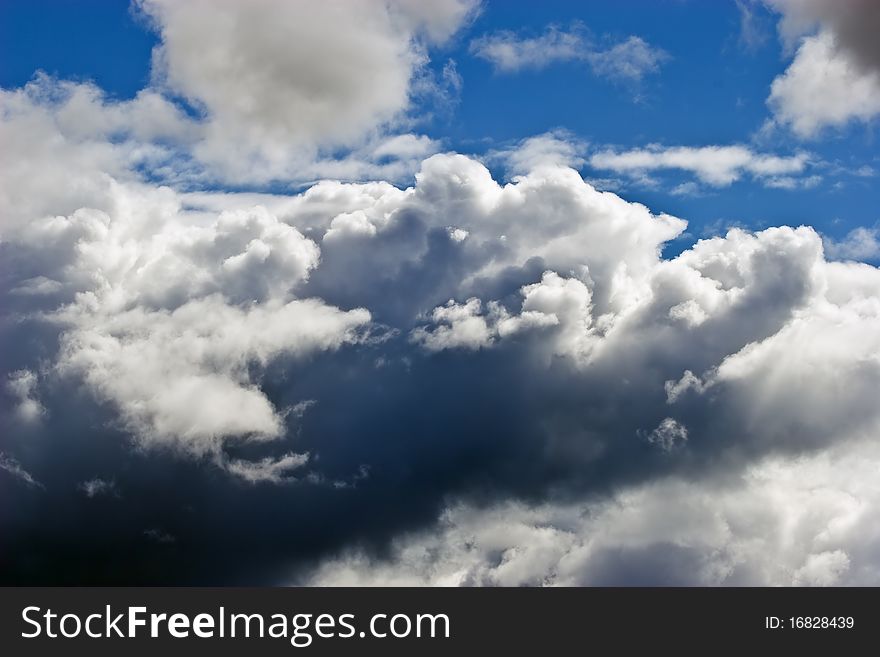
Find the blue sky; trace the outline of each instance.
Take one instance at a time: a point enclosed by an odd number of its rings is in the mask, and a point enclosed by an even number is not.
[[[876,177],[863,174],[880,169],[874,125],[855,122],[803,140],[788,130],[760,131],[770,116],[766,101],[771,82],[787,68],[792,56],[777,34],[777,15],[761,4],[747,4],[754,17],[754,43],[747,44],[742,31],[742,9],[734,2],[645,1],[572,3],[559,0],[539,3],[525,2],[484,3],[479,16],[449,42],[431,51],[431,69],[438,73],[452,59],[463,84],[450,108],[418,123],[417,129],[442,142],[444,148],[478,155],[551,130],[562,130],[587,143],[587,150],[608,146],[623,150],[657,143],[664,146],[753,145],[754,150],[787,156],[797,152],[808,152],[812,174],[822,178],[808,189],[773,189],[744,178],[724,188],[701,186],[688,194],[670,193],[679,185],[693,177],[666,171],[653,186],[620,179],[614,187],[627,198],[687,219],[691,225],[688,239],[669,247],[672,253],[695,237],[718,232],[730,225],[762,226],[810,224],[829,236],[840,238],[857,226],[876,226],[880,197]],[[131,98],[150,81],[150,55],[159,38],[147,20],[125,2],[39,0],[32,2],[4,2],[0,8],[0,85],[9,89],[25,84],[39,69],[64,80],[93,81],[115,99]],[[596,76],[581,61],[558,61],[540,69],[503,73],[472,53],[470,45],[475,38],[507,29],[523,38],[540,36],[550,25],[562,30],[581,29],[598,43],[613,43],[634,34],[668,54],[657,70],[635,83]],[[580,170],[587,179],[601,180],[615,177],[586,165]]]

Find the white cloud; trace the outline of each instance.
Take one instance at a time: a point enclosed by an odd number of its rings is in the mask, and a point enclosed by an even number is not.
[[[25,423],[33,423],[39,421],[41,417],[45,415],[46,410],[37,397],[36,392],[38,382],[36,374],[29,370],[17,370],[10,374],[6,386],[8,391],[13,397],[15,401],[14,415],[21,421]]]
[[[110,182],[108,212],[81,208],[72,214],[33,221],[18,234],[19,245],[41,255],[46,271],[63,278],[73,300],[50,315],[64,329],[56,369],[60,374],[80,376],[99,397],[115,404],[125,425],[146,446],[166,446],[194,456],[218,456],[227,439],[268,440],[284,434],[284,412],[278,410],[252,380],[253,370],[281,357],[294,358],[356,342],[371,316],[364,308],[344,311],[314,299],[297,299],[293,293],[319,261],[319,246],[260,206],[210,215],[182,211],[179,197],[172,191]],[[37,404],[31,397],[33,376],[14,379],[22,404]]]
[[[594,43],[578,25],[568,31],[550,25],[541,35],[534,37],[524,37],[509,31],[498,32],[475,39],[471,44],[471,53],[490,62],[498,72],[510,73],[525,69],[541,69],[557,62],[571,61],[588,63],[595,75],[616,80],[640,81],[645,75],[659,71],[660,64],[669,56],[662,50],[651,46],[640,37],[632,36],[605,49]]]
[[[596,75],[613,79],[638,81],[648,74],[657,72],[664,61],[668,59],[668,55],[662,50],[652,47],[640,37],[632,36],[606,50],[599,50],[588,53],[586,58]]]
[[[687,428],[674,419],[668,417],[663,419],[659,425],[645,437],[648,442],[656,445],[661,449],[668,452],[673,450],[682,443],[687,441],[688,433]]]
[[[787,70],[773,81],[768,102],[778,122],[790,126],[799,137],[814,137],[825,127],[842,127],[853,121],[868,122],[880,113],[880,74],[872,72],[865,73],[838,50],[831,34],[824,32],[816,36],[805,38],[799,48],[794,60]]]
[[[779,31],[790,47],[805,34],[788,69],[773,81],[768,102],[774,113],[776,122],[788,126],[801,138],[817,137],[825,127],[840,128],[856,121],[868,123],[880,113],[880,50],[876,36],[880,28],[880,6],[872,0],[854,0],[847,2],[825,2],[821,0],[765,0],[782,14]]]
[[[577,169],[585,163],[584,155],[588,144],[565,131],[552,131],[525,139],[510,147],[490,152],[487,156],[488,161],[499,160],[506,164],[509,172],[513,174],[526,174],[539,167],[546,166],[551,166],[555,167],[564,166]]]
[[[154,21],[161,35],[161,45],[154,54],[154,76],[157,82],[185,97],[205,113],[205,138],[195,146],[194,154],[220,176],[233,181],[290,178],[328,152],[340,147],[359,148],[398,121],[409,111],[413,82],[427,61],[427,45],[444,41],[461,26],[476,7],[472,0],[440,0],[428,8],[408,0],[306,3],[257,0],[253,2],[144,0],[139,4]]]
[[[874,228],[859,227],[852,230],[841,240],[835,240],[831,238],[825,237],[824,242],[826,252],[830,258],[852,260],[868,260],[880,258],[880,229]]]
[[[172,153],[162,142],[190,143],[192,137],[199,133],[199,126],[186,118],[172,104],[150,91],[143,91],[130,101],[115,102],[107,100],[99,89],[91,85],[57,81],[39,73],[32,82],[16,90],[0,90],[0,139],[4,146],[4,157],[0,159],[0,236],[33,220],[56,214],[69,214],[82,207],[106,208],[110,200],[111,180],[134,180],[138,176],[132,171],[141,166],[162,168]]]
[[[566,31],[550,25],[539,37],[520,37],[515,32],[503,31],[476,39],[471,44],[471,52],[477,56],[490,62],[499,72],[513,72],[528,68],[539,69],[558,61],[570,61],[582,58],[587,50],[587,45],[580,31]]]
[[[806,170],[809,163],[809,155],[802,153],[787,157],[753,152],[750,148],[741,145],[692,147],[664,147],[656,146],[625,151],[605,150],[593,154],[589,160],[592,167],[638,176],[653,170],[676,169],[693,173],[704,183],[714,186],[726,186],[740,179],[745,174],[768,185],[778,184],[781,177],[787,174],[799,174]]]
[[[309,454],[288,453],[278,458],[267,457],[259,461],[232,460],[226,466],[228,471],[252,484],[263,483],[272,483],[277,484],[285,482],[296,481],[288,474],[292,471],[302,468],[309,460]]]

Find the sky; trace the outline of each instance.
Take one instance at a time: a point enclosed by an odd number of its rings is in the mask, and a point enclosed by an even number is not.
[[[0,3],[0,558],[4,583],[559,585],[819,585],[880,583],[877,485],[880,371],[880,158],[875,133],[880,113],[880,9],[870,0],[547,2],[356,0],[350,2],[14,0]]]

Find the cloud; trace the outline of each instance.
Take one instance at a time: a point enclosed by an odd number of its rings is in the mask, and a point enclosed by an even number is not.
[[[880,10],[872,0],[853,0],[842,3],[829,3],[822,0],[768,0],[767,4],[782,12],[783,18],[780,24],[780,31],[784,38],[791,42],[817,25],[832,32],[839,48],[852,58],[855,63],[866,70],[877,70],[880,66],[880,50],[875,37],[880,24]]]
[[[736,0],[736,5],[739,12],[740,19],[739,32],[739,42],[742,47],[750,52],[755,52],[767,42],[768,38],[767,27],[762,17],[758,12],[756,4],[756,0]]]
[[[565,131],[558,130],[545,133],[522,140],[507,148],[492,151],[485,156],[489,162],[500,161],[506,165],[508,172],[515,175],[526,174],[541,166],[565,166],[577,169],[585,163],[586,142]]]
[[[28,423],[37,422],[47,412],[36,396],[37,384],[37,377],[34,372],[27,370],[18,370],[11,373],[6,386],[9,393],[13,396],[15,405],[14,414],[21,422]]]
[[[804,153],[786,156],[757,153],[745,146],[664,147],[656,145],[645,148],[624,151],[606,150],[595,153],[589,158],[591,167],[639,176],[650,171],[668,169],[687,171],[696,175],[699,180],[711,186],[722,187],[737,181],[747,174],[769,186],[786,186],[783,181],[796,181],[788,174],[799,174],[806,170],[809,164],[809,156]]]
[[[116,484],[113,480],[106,480],[96,477],[91,479],[81,482],[78,487],[88,498],[93,498],[104,495],[119,496],[117,489]]]
[[[410,109],[412,85],[428,61],[427,47],[445,41],[467,20],[477,5],[470,0],[440,0],[429,9],[410,1],[344,3],[335,1],[320,4],[266,0],[244,3],[225,1],[221,2],[144,0],[138,5],[153,21],[162,41],[154,54],[154,76],[156,84],[184,97],[204,115],[204,138],[194,149],[195,156],[225,180],[269,180],[287,176],[333,149],[357,147],[399,121]]]
[[[115,101],[93,86],[38,77],[21,89],[2,92],[3,170],[0,179],[0,343],[3,347],[0,488],[47,487],[0,509],[4,583],[249,583],[367,581],[468,584],[619,583],[664,583],[836,583],[876,574],[876,537],[853,526],[873,526],[875,438],[880,427],[875,391],[880,387],[880,270],[868,264],[834,260],[834,250],[809,226],[728,231],[666,257],[663,249],[686,231],[686,221],[595,188],[580,176],[586,146],[557,130],[490,154],[506,165],[510,179],[497,181],[484,164],[411,131],[412,98],[428,87],[427,55],[473,16],[474,3],[399,1],[379,4],[211,3],[143,2],[160,36],[152,85],[130,101]],[[636,175],[660,169],[684,169],[706,185],[725,186],[748,175],[769,185],[804,187],[811,179],[807,153],[784,157],[731,146],[594,152],[590,165]],[[635,80],[649,70],[653,51],[636,38],[602,47],[590,46],[579,56],[599,74]],[[271,180],[283,181],[272,194],[245,190]],[[333,175],[293,194],[284,185]],[[558,50],[572,31],[548,37]],[[343,182],[373,175],[389,178],[373,182]],[[392,183],[415,170],[410,186]],[[40,422],[21,423],[19,409]]]
[[[16,90],[0,90],[0,138],[3,142],[5,155],[0,161],[0,236],[38,218],[56,214],[69,214],[82,207],[104,208],[108,205],[111,180],[135,180],[139,168],[160,169],[167,165],[175,149],[167,145],[173,142],[186,146],[199,131],[199,127],[168,101],[150,91],[143,91],[130,101],[110,101],[93,85],[59,81],[38,73],[32,82]]]
[[[568,32],[550,25],[541,36],[526,38],[520,37],[513,32],[505,31],[481,37],[472,41],[470,48],[473,54],[492,63],[499,72],[514,72],[528,68],[540,69],[558,61],[572,61],[583,57],[586,46],[583,35],[578,31]]]
[[[19,480],[32,487],[44,489],[44,485],[34,479],[32,475],[22,467],[20,463],[13,457],[3,452],[0,452],[0,469],[15,479]]]
[[[232,473],[253,484],[267,482],[276,484],[295,480],[285,475],[291,471],[299,469],[307,463],[309,458],[307,454],[288,453],[278,458],[267,457],[257,462],[241,460],[234,460],[227,465],[227,469]]]
[[[647,75],[659,71],[660,66],[669,56],[663,50],[651,47],[646,41],[639,37],[631,36],[606,50],[597,50],[586,55],[586,59],[596,75],[610,79],[627,80],[637,82]]]
[[[801,138],[817,137],[825,127],[841,128],[854,121],[867,123],[880,113],[880,50],[877,46],[876,34],[880,27],[880,7],[870,0],[830,3],[817,0],[767,0],[769,4],[783,14],[779,30],[789,44],[818,27],[818,33],[808,35],[801,40],[793,61],[787,70],[773,81],[768,102],[778,123],[789,126]]]
[[[621,491],[600,502],[540,504],[504,503],[486,508],[460,504],[449,505],[434,528],[397,538],[385,557],[354,549],[325,561],[303,581],[313,585],[569,586],[600,585],[800,586],[871,585],[879,581],[874,560],[880,534],[866,529],[877,521],[878,488],[869,473],[878,466],[875,445],[863,444],[853,452],[790,460],[770,458],[728,481],[664,479]]]
[[[259,206],[246,210],[225,212],[203,221],[183,210],[173,191],[109,184],[109,213],[84,207],[70,215],[34,220],[19,234],[17,244],[43,272],[65,280],[67,302],[54,309],[51,320],[63,327],[55,369],[58,375],[81,377],[99,397],[117,406],[124,424],[145,446],[162,445],[196,455],[219,455],[227,438],[245,436],[253,440],[267,440],[283,434],[283,416],[251,381],[255,370],[279,358],[299,358],[359,340],[359,329],[369,322],[369,313],[361,308],[343,311],[312,298],[294,298],[291,290],[304,282],[319,260],[319,246]],[[17,373],[13,378],[20,401],[33,411],[34,376]]]
[[[40,403],[49,411],[29,442],[41,475],[68,492],[100,471],[127,492],[112,526],[81,540],[115,564],[106,581],[158,557],[142,532],[163,517],[162,534],[175,537],[176,556],[163,553],[165,581],[266,581],[307,576],[309,564],[355,546],[379,547],[434,524],[447,499],[468,509],[476,497],[500,509],[549,503],[550,492],[612,509],[619,491],[634,491],[639,509],[655,494],[703,501],[668,528],[685,537],[689,518],[712,518],[723,486],[773,458],[794,462],[859,443],[879,429],[874,392],[880,384],[878,270],[870,265],[825,260],[821,236],[808,227],[777,227],[756,233],[734,229],[664,259],[663,246],[686,230],[686,222],[592,187],[574,170],[543,156],[509,182],[501,184],[475,159],[447,152],[426,158],[411,188],[325,181],[292,196],[181,191],[110,177],[101,206],[34,218],[3,242],[5,311],[17,319],[1,324],[3,344],[20,344],[12,371],[40,367]],[[697,573],[718,573],[713,555],[729,544],[711,536],[674,548],[663,526],[648,525],[628,553],[664,567],[670,581],[687,582]],[[792,556],[790,574],[803,568],[798,582],[844,575],[840,549],[858,571],[854,546],[842,540]],[[586,566],[558,580],[592,582],[604,571],[622,579],[629,565],[612,541]],[[547,531],[525,531],[512,554],[547,549],[552,555],[581,539],[537,521]],[[16,564],[28,553],[50,578],[61,542],[36,545],[21,531],[9,551]],[[755,552],[744,552],[743,582],[782,581]],[[22,528],[36,521],[64,534],[39,508],[26,508],[3,521]],[[544,582],[551,574],[512,573],[460,580],[476,582]],[[780,158],[755,161],[751,170],[772,176],[794,165]],[[46,294],[11,293],[39,277],[59,283]],[[131,539],[132,551],[106,552],[123,534]],[[194,572],[190,564],[209,544],[213,556]],[[166,477],[174,477],[173,496],[158,495]],[[598,514],[612,531],[617,518],[609,511]],[[289,523],[270,522],[283,508]],[[749,494],[728,491],[729,504]]]
[[[853,121],[867,122],[880,113],[880,74],[872,72],[865,74],[836,49],[833,36],[827,32],[804,39],[792,63],[784,73],[773,81],[768,102],[778,122],[790,126],[797,135],[804,138],[814,137],[825,127],[842,127]]]
[[[830,258],[848,260],[874,260],[880,258],[880,229],[874,228],[859,227],[852,230],[840,240],[824,237],[825,250]]]
[[[471,42],[471,53],[490,62],[498,72],[511,73],[526,69],[541,69],[558,62],[585,62],[597,76],[614,80],[639,81],[648,74],[657,72],[661,64],[669,56],[662,50],[651,46],[640,37],[631,36],[604,49],[592,41],[581,26],[576,25],[568,31],[555,26],[548,26],[541,35],[534,37],[524,37],[510,31],[503,31],[481,37]]]
[[[687,441],[688,433],[687,428],[672,418],[666,418],[663,419],[659,425],[645,437],[648,442],[656,445],[661,449],[668,452],[674,449]]]

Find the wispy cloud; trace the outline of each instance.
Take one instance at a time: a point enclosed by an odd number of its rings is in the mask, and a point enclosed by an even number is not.
[[[651,145],[644,148],[625,150],[606,149],[596,153],[589,160],[590,165],[596,169],[609,170],[638,177],[655,170],[677,170],[692,173],[702,182],[714,187],[728,186],[747,175],[769,186],[789,188],[804,184],[804,180],[793,177],[804,172],[810,165],[810,156],[802,152],[789,156],[783,156],[756,152],[746,146],[738,145],[690,147],[686,146],[667,147],[658,145]],[[681,192],[696,191],[690,188],[681,188]],[[819,181],[814,178],[809,178],[811,185]]]
[[[33,477],[29,472],[25,470],[17,460],[3,452],[0,452],[0,470],[4,471],[21,481],[30,486],[40,488],[45,488],[42,484]]]
[[[596,43],[582,26],[576,24],[568,30],[549,25],[539,36],[526,36],[510,31],[502,31],[480,37],[471,42],[470,50],[473,54],[490,62],[498,72],[511,73],[526,69],[541,69],[558,62],[582,62],[587,64],[597,76],[616,80],[639,81],[648,74],[656,72],[669,55],[660,48],[653,47],[640,37],[632,36],[605,47]]]

